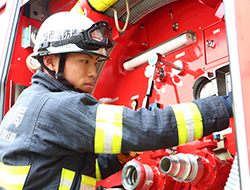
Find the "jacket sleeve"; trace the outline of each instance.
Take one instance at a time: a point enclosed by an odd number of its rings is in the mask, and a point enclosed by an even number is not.
[[[226,107],[222,100],[218,97],[214,96],[198,100],[191,102],[168,106],[163,110],[155,108],[150,112],[144,109],[141,109],[136,112],[131,111],[130,109],[124,108],[122,150],[123,151],[131,150],[136,151],[152,150],[166,148],[186,143],[208,135],[216,131],[222,130],[228,127],[229,123],[229,115]]]
[[[192,102],[168,106],[164,109],[155,108],[151,112],[144,108],[134,111],[128,108],[121,106],[99,104],[94,98],[88,95],[75,95],[74,97],[66,98],[69,95],[60,94],[60,101],[56,101],[58,98],[53,98],[57,94],[53,94],[43,105],[38,118],[34,132],[34,139],[31,147],[33,151],[42,151],[37,149],[39,144],[44,144],[46,148],[43,153],[50,155],[73,154],[76,152],[91,152],[99,154],[116,154],[121,152],[154,150],[176,146],[202,137],[211,134],[212,132],[224,129],[229,126],[229,115],[225,105],[219,97],[210,97]]]

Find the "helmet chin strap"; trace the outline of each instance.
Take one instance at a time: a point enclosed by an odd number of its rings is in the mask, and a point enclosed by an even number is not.
[[[66,58],[66,54],[61,54],[58,68],[58,72],[55,72],[55,78],[65,85],[67,87],[72,90],[75,90],[74,86],[67,80],[64,77],[64,70]]]
[[[60,58],[58,59],[60,59],[58,68],[58,72],[55,72],[55,75],[54,75],[56,79],[58,79],[60,81],[64,80],[64,76],[63,75],[66,58],[66,55],[65,54],[61,54]]]
[[[71,90],[79,92],[83,92],[82,90],[77,88],[77,89],[66,79],[65,79],[63,75],[66,58],[66,54],[61,54],[58,68],[58,72],[52,71],[44,64],[42,57],[38,56],[37,57],[38,60],[42,65],[48,72],[51,76],[53,76],[63,84]]]

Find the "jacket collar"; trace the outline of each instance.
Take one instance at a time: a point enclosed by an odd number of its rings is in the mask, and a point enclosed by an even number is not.
[[[46,73],[39,70],[33,75],[32,80],[32,84],[34,83],[42,85],[51,91],[55,92],[66,91],[70,91],[70,89],[65,86],[59,81],[51,77]]]

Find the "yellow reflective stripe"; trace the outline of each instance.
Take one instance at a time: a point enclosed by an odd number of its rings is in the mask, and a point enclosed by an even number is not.
[[[3,164],[5,163],[0,162],[0,187],[3,187],[4,189],[13,190],[22,190],[25,182],[31,166],[10,166]]]
[[[82,175],[82,181],[81,182],[82,184],[94,187],[96,186],[96,179],[92,177],[86,175]]]
[[[202,137],[203,133],[203,127],[201,115],[199,110],[196,104],[195,104],[191,102],[189,103],[179,104],[175,105],[171,105],[172,108],[174,112],[176,119],[178,131],[178,138],[179,140],[178,145],[183,144],[194,140]]]
[[[96,181],[98,182],[102,180],[101,177],[101,175],[99,167],[98,161],[96,158]]]
[[[195,132],[193,119],[192,112],[191,107],[190,109],[189,103],[184,103],[186,104],[179,104],[180,108],[181,107],[183,115],[184,115],[185,120],[186,124],[187,136],[187,142],[193,141],[194,140]]]
[[[80,1],[78,1],[75,5],[70,11],[71,12],[73,12],[83,15],[84,13],[81,7],[80,6]]]
[[[63,167],[61,175],[61,179],[59,187],[59,190],[69,190],[71,187],[75,174],[75,172],[64,168]]]
[[[179,140],[178,145],[183,144],[187,142],[187,133],[185,119],[183,113],[181,109],[180,104],[175,104],[177,105],[171,105],[172,108],[174,112],[176,118],[178,133],[178,138]]]
[[[201,114],[196,104],[193,103],[189,103],[189,105],[192,111],[193,121],[194,121],[195,135],[195,139],[198,139],[202,137],[203,135],[203,126]]]
[[[96,121],[95,142],[95,153],[109,153],[113,154],[122,152],[121,151],[122,136],[123,124],[122,122],[123,118],[123,111],[124,107],[122,106],[106,105],[100,104],[97,109],[96,117]]]

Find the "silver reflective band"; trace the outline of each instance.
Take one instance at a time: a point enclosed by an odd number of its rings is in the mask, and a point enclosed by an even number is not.
[[[30,166],[10,166],[6,165],[1,162],[0,163],[0,187],[2,187],[9,190],[19,190],[23,189],[23,187],[30,169]]]
[[[96,121],[95,142],[95,153],[109,153],[113,154],[121,152],[122,136],[123,125],[122,120],[123,122],[123,106],[105,105],[100,104],[97,109],[96,117]]]
[[[72,184],[73,180],[67,179],[65,178],[61,178],[60,185],[61,186],[68,188],[70,188]],[[59,187],[59,189],[60,189],[60,188]]]
[[[81,184],[80,189],[81,190],[95,190],[95,187],[83,184]]]
[[[178,133],[178,140],[179,140],[178,144],[184,144],[193,140],[201,138],[203,135],[203,127],[202,118],[199,110],[196,104],[191,102],[189,103],[185,103],[173,105],[170,105],[172,108],[174,112],[176,118]]]
[[[187,138],[187,142],[193,141],[195,139],[195,135],[194,122],[192,114],[192,111],[188,105],[189,104],[179,104],[179,105],[181,109],[186,122]]]
[[[59,188],[58,190],[63,190],[70,189],[75,175],[75,172],[64,168],[63,167],[61,175],[61,179],[60,183]]]

